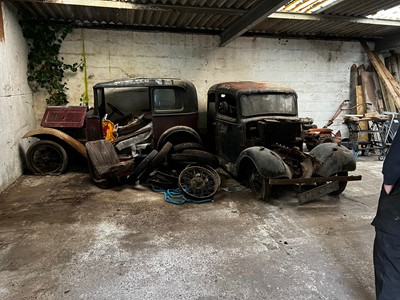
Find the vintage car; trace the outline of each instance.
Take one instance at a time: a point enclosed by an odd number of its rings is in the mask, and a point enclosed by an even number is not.
[[[94,98],[94,107],[89,109],[83,106],[73,107],[47,107],[41,123],[41,127],[27,132],[23,138],[34,137],[39,139],[30,146],[26,154],[27,166],[32,173],[43,175],[53,175],[62,173],[66,170],[68,162],[68,153],[74,150],[86,158],[87,154],[85,142],[103,139],[111,141],[119,153],[134,156],[141,152],[160,147],[168,141],[175,140],[193,142],[202,142],[196,130],[198,125],[198,103],[196,89],[190,81],[178,79],[162,78],[131,78],[100,83],[93,86]]]
[[[208,144],[212,152],[218,155],[221,166],[234,176],[240,179],[246,179],[258,198],[268,200],[271,195],[271,186],[276,185],[298,184],[303,185],[315,185],[316,189],[303,193],[299,200],[303,203],[311,199],[327,193],[338,194],[343,192],[348,180],[359,180],[362,176],[348,176],[348,172],[356,169],[356,162],[352,151],[335,143],[330,142],[319,144],[308,153],[303,150],[304,146],[303,133],[305,128],[310,128],[313,122],[312,118],[302,118],[298,117],[297,94],[293,89],[277,84],[265,82],[227,82],[213,85],[208,91],[207,118]]]

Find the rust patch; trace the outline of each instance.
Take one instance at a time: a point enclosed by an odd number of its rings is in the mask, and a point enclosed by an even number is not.
[[[280,84],[273,83],[269,82],[263,82],[243,81],[237,82],[227,82],[218,84],[218,88],[221,89],[231,90],[243,93],[249,93],[266,92],[264,91],[272,92],[276,92],[291,93],[296,94],[293,89]]]

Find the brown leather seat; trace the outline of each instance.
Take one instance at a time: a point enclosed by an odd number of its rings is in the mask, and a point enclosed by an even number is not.
[[[94,141],[90,141],[85,144],[87,153],[89,167],[91,178],[98,187],[107,188],[113,185],[120,184],[131,174],[133,173],[134,167],[134,159],[124,161],[120,161],[119,157],[112,143],[106,140],[98,140]]]

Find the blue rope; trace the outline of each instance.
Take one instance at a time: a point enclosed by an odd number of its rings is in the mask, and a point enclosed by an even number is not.
[[[213,200],[212,198],[206,199],[197,200],[193,199],[190,199],[186,197],[182,194],[180,189],[179,188],[175,189],[164,189],[159,187],[153,186],[152,189],[156,192],[163,193],[164,195],[164,199],[166,202],[174,204],[179,205],[186,203],[195,203],[199,204],[203,203],[212,202]]]

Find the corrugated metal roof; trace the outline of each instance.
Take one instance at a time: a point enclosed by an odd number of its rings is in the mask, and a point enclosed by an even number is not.
[[[198,32],[204,32],[220,34],[235,24],[240,24],[244,16],[248,16],[253,9],[263,1],[256,0],[135,0],[93,0],[89,2],[81,0],[4,0],[15,6],[25,18],[40,20],[50,20],[60,22],[73,22],[79,26],[122,26],[136,30],[141,29],[162,31],[166,30]],[[380,20],[371,20],[366,17],[379,11],[399,5],[399,0],[337,0],[332,4],[324,6],[328,0],[296,0],[286,2],[291,5],[295,2],[304,6],[312,5],[305,10],[312,14],[287,14],[283,12],[266,12],[265,17],[247,27],[243,26],[246,30],[245,34],[269,36],[292,37],[303,37],[357,39],[361,38],[372,39],[382,39],[393,35],[400,36],[400,21],[384,22]],[[287,3],[274,0],[274,4]],[[317,6],[319,10],[313,11]]]

